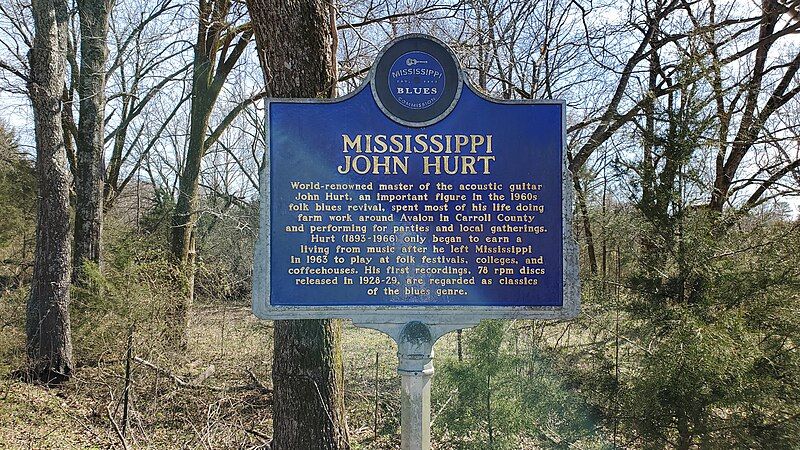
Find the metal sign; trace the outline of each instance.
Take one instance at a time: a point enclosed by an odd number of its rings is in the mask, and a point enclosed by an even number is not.
[[[358,323],[405,323],[418,319],[428,324],[473,323],[482,318],[569,318],[578,313],[577,247],[572,234],[572,185],[565,158],[565,104],[561,101],[501,101],[487,97],[467,82],[452,51],[434,38],[410,34],[392,42],[381,52],[364,84],[353,93],[338,99],[271,99],[267,105],[268,160],[261,178],[260,234],[255,257],[253,307],[258,317],[274,319],[351,318]]]
[[[467,83],[452,51],[436,39],[417,34],[400,37],[382,50],[364,84],[350,95],[334,100],[274,99],[267,102],[267,162],[261,176],[260,232],[254,262],[253,310],[261,319],[351,318],[357,326],[373,328],[390,335],[398,345],[398,371],[401,376],[401,449],[430,450],[430,391],[433,372],[433,345],[439,337],[453,330],[473,326],[484,318],[568,318],[576,316],[579,306],[578,249],[572,233],[572,185],[565,154],[565,104],[561,101],[499,101],[487,97]]]

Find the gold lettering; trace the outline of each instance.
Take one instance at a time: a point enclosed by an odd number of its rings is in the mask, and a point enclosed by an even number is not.
[[[476,159],[474,156],[462,156],[463,167],[461,171],[462,174],[478,174],[475,170],[474,166]]]
[[[391,135],[390,137],[390,141],[393,147],[390,150],[391,153],[402,153],[404,149],[403,146],[403,140],[402,142],[403,136],[401,135]]]
[[[356,153],[361,153],[361,141],[362,135],[357,135],[354,140],[348,135],[342,135],[343,141],[343,153],[348,153],[348,149],[354,149]]]
[[[433,157],[434,162],[430,164],[429,159],[432,157],[427,156],[423,156],[423,174],[431,174],[430,169],[435,166],[435,170],[434,174],[441,174],[439,156]]]
[[[465,135],[456,135],[455,138],[456,144],[456,148],[455,153],[461,153],[461,148],[466,146],[468,144],[469,140],[469,136]]]
[[[341,175],[353,172],[359,174],[387,174],[408,173],[408,157],[390,156],[377,157],[362,155],[373,153],[382,154],[386,153],[401,154],[432,154],[438,156],[423,156],[423,174],[491,174],[491,163],[496,160],[494,156],[490,156],[493,152],[493,136],[479,134],[431,135],[423,134],[396,134],[392,135],[382,134],[362,134],[354,135],[342,134],[342,153],[357,153],[353,156],[345,155],[344,163],[336,168]],[[480,153],[485,153],[480,156],[472,156]],[[467,152],[471,155],[461,155]]]
[[[434,146],[435,146],[437,150],[435,152],[431,147],[429,150],[430,153],[440,153],[444,150],[444,146],[442,143],[442,135],[432,135],[430,138],[430,143]]]
[[[375,145],[378,146],[374,149],[375,153],[384,153],[388,150],[388,146],[386,142],[386,135],[380,134],[375,136],[374,141]]]
[[[470,153],[475,154],[473,153],[477,153],[477,147],[478,147],[484,144],[485,140],[484,136],[482,135],[470,135],[471,141],[471,149]]]
[[[427,139],[427,134],[419,134],[421,135],[416,135],[415,140],[416,144],[421,147],[415,147],[414,152],[417,153],[426,153],[429,149],[429,145]]]
[[[344,164],[337,167],[337,171],[341,174],[346,174],[352,172],[363,175],[366,174],[390,174],[395,175],[399,172],[406,174],[408,173],[408,157],[388,156],[345,155]]]
[[[484,163],[484,167],[483,174],[485,175],[490,174],[490,161],[494,161],[496,157],[492,156],[480,156],[476,158],[480,161]]]
[[[350,162],[351,156],[349,155],[345,155],[345,164],[343,165],[338,166],[337,170],[340,174],[344,174],[349,173],[350,169],[351,161]],[[344,151],[347,152],[346,148]]]

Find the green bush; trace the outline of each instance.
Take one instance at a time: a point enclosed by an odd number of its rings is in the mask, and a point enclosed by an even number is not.
[[[36,179],[33,163],[19,154],[15,136],[0,123],[0,204],[4,208],[0,217],[0,296],[4,291],[17,289],[29,279],[32,268],[34,245],[37,194]]]
[[[575,448],[602,448],[602,443],[594,433],[593,417],[586,404],[563,384],[561,376],[552,370],[552,361],[529,342],[526,351],[519,351],[520,332],[515,327],[519,322],[497,321],[483,321],[479,326],[465,334],[465,361],[446,360],[437,371],[435,403],[442,406],[436,421],[436,432],[447,448],[470,449]],[[489,434],[491,420],[491,440]]]
[[[101,272],[96,264],[86,262],[84,268],[86,282],[82,288],[73,286],[72,293],[71,310],[73,334],[73,345],[78,364],[92,364],[98,361],[120,359],[125,352],[128,334],[133,330],[137,337],[137,342],[143,343],[147,348],[160,354],[168,352],[164,337],[170,330],[167,318],[178,291],[172,275],[172,268],[163,249],[135,235],[108,244],[106,264]]]
[[[0,377],[23,366],[25,362],[25,325],[26,303],[29,292],[28,284],[32,271],[33,264],[36,209],[36,181],[33,163],[20,154],[15,135],[0,121],[0,203],[2,210],[0,217]]]

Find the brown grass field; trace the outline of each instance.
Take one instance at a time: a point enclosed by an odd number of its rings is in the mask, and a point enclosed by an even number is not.
[[[27,384],[14,375],[14,370],[23,364],[24,337],[19,328],[5,324],[0,342],[0,448],[65,449],[118,448],[165,449],[186,449],[267,448],[271,431],[271,322],[257,320],[247,307],[196,305],[192,321],[188,354],[178,359],[153,352],[153,346],[134,335],[129,394],[129,410],[124,443],[121,437],[126,355],[125,348],[106,351],[102,358],[90,363],[79,360],[74,378],[64,386],[52,388]],[[346,321],[343,326],[343,342],[346,404],[348,408],[348,424],[354,449],[387,449],[399,447],[399,379],[396,373],[396,348],[392,340],[378,332],[356,328]],[[455,338],[451,335],[437,342],[437,358],[455,356]],[[378,357],[378,437],[373,428],[376,379],[376,353]]]

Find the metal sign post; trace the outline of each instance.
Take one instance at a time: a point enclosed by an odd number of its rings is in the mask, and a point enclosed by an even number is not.
[[[420,321],[412,321],[404,324],[380,323],[353,323],[359,327],[375,329],[388,335],[394,339],[398,347],[398,373],[401,377],[401,450],[429,450],[431,446],[431,385],[434,372],[433,359],[434,355],[433,346],[438,338],[452,331],[477,325],[478,321],[453,324],[429,325]]]
[[[439,337],[451,331],[475,326],[483,319],[568,319],[577,315],[579,307],[578,250],[572,231],[572,178],[567,167],[564,101],[501,101],[489,98],[467,81],[453,52],[441,41],[415,33],[394,40],[381,51],[362,86],[341,99],[268,99],[267,104],[267,150],[260,188],[260,230],[255,252],[253,283],[253,311],[263,319],[349,318],[358,326],[380,330],[396,341],[402,392],[402,449],[430,449],[430,391],[433,372],[433,345]]]

